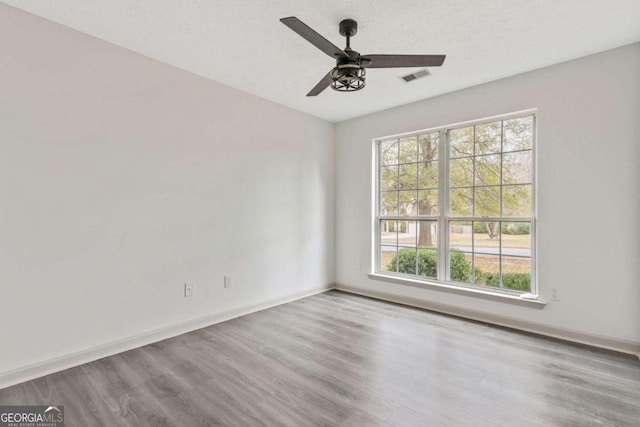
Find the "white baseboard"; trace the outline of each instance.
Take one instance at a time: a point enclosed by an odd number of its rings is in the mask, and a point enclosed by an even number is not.
[[[293,301],[333,289],[333,285],[326,286],[257,304],[216,313],[149,331],[97,346],[52,359],[0,373],[0,389],[4,388],[53,373],[146,345],[219,323],[235,318]]]
[[[335,283],[335,289],[342,291],[419,308],[506,327],[573,342],[623,353],[634,355],[640,358],[640,342],[631,341],[619,339],[536,323],[515,318],[488,313],[435,302],[357,287]]]

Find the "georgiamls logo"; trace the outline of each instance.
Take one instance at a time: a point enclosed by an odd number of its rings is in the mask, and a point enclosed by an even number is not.
[[[0,406],[0,427],[17,427],[21,426],[38,427],[64,427],[64,406],[58,405],[43,406]]]

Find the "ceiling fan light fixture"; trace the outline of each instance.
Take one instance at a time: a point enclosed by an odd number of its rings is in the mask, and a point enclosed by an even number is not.
[[[365,87],[365,80],[366,72],[365,68],[357,64],[346,63],[336,66],[330,73],[332,79],[331,86],[332,89],[340,92],[351,92],[360,90]]]

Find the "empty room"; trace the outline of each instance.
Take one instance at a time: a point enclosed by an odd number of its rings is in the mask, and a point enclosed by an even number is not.
[[[189,426],[393,427],[470,426],[640,426],[640,2],[636,0],[428,0],[424,1],[194,0],[0,0],[0,427]]]

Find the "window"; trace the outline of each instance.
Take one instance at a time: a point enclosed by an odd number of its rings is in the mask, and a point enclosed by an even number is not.
[[[534,264],[535,225],[534,210],[534,149],[535,115],[528,113],[395,137],[376,140],[377,178],[377,198],[375,220],[376,271],[383,274],[408,277],[426,281],[475,287],[509,293],[536,293]]]

